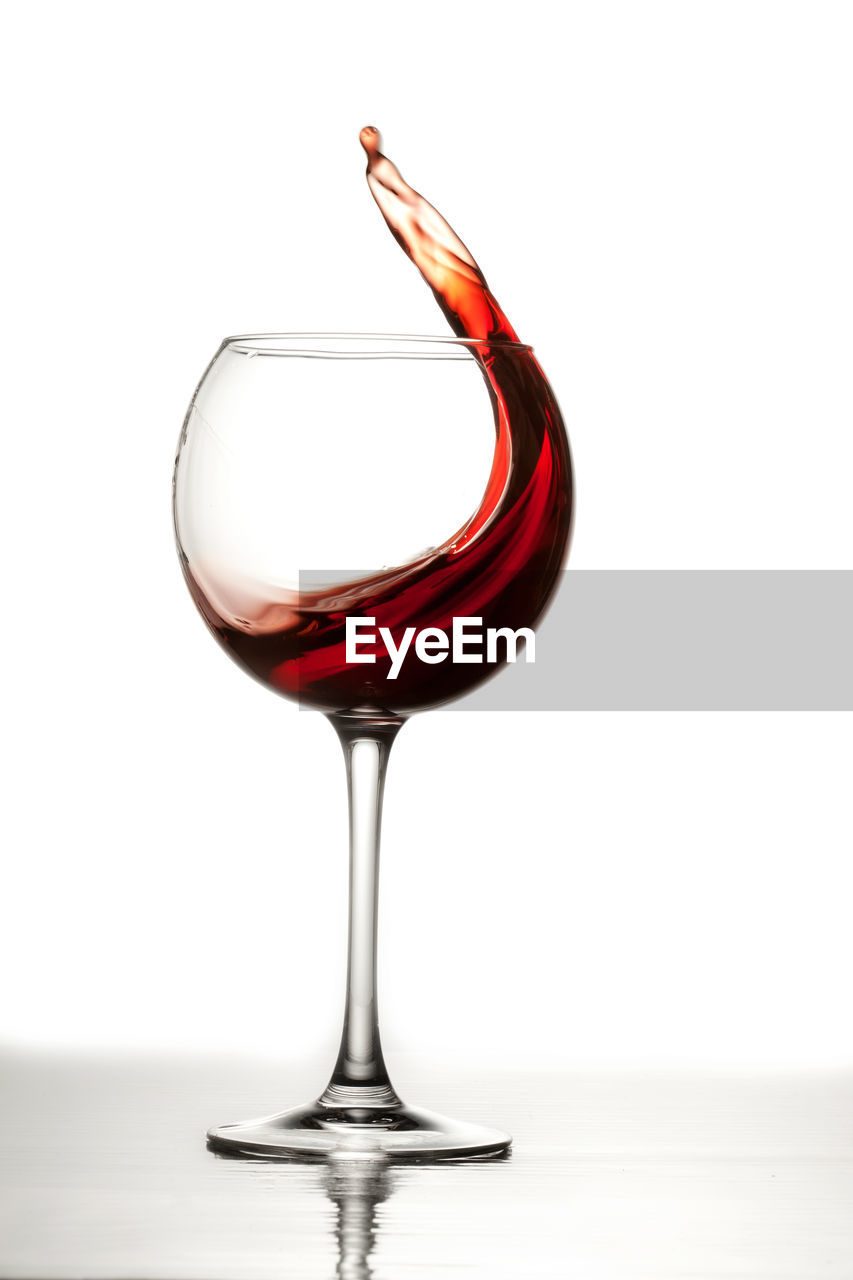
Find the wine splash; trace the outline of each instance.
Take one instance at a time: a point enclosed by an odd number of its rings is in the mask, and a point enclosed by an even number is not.
[[[554,395],[530,348],[521,343],[469,251],[438,211],[404,181],[395,165],[380,151],[380,135],[373,126],[363,129],[359,138],[368,158],[366,181],[389,229],[431,289],[453,331],[480,364],[494,410],[496,438],[492,466],[478,510],[438,547],[410,562],[331,589],[296,592],[286,604],[279,599],[250,615],[223,612],[222,600],[228,588],[205,592],[202,572],[184,559],[184,572],[197,605],[215,635],[238,663],[265,685],[308,706],[327,711],[368,710],[401,715],[433,707],[466,693],[494,673],[496,666],[411,663],[389,682],[390,659],[381,655],[369,666],[346,663],[346,616],[370,617],[398,638],[408,626],[452,629],[454,616],[480,617],[484,628],[531,628],[541,616],[554,590],[568,548],[572,513],[572,471],[567,439]]]
[[[360,140],[368,157],[367,176],[368,185],[391,231],[432,289],[437,302],[457,336],[489,342],[501,339],[518,344],[519,339],[490,290],[481,271],[467,248],[439,212],[404,181],[397,168],[380,150],[380,134],[374,126],[361,130]]]

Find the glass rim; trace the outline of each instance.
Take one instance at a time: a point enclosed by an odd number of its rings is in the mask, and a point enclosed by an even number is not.
[[[415,357],[464,358],[468,353],[498,349],[510,352],[530,352],[534,349],[528,344],[500,339],[492,341],[448,335],[433,335],[313,331],[309,332],[264,332],[230,335],[222,340],[220,350],[231,348],[244,354],[336,356],[347,357],[390,355]],[[383,352],[382,345],[395,349]]]

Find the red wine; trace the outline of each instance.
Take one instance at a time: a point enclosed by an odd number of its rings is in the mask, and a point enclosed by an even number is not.
[[[335,590],[300,592],[297,605],[281,609],[281,626],[269,624],[277,605],[263,611],[263,625],[220,617],[185,564],[189,585],[200,611],[226,650],[251,674],[273,690],[324,711],[369,710],[402,715],[435,706],[466,693],[494,673],[495,664],[471,665],[446,661],[431,666],[410,655],[394,680],[387,679],[392,661],[380,646],[374,664],[347,664],[345,634],[346,616],[373,617],[375,629],[388,627],[398,645],[406,627],[436,627],[450,634],[455,617],[481,618],[483,628],[533,627],[549,601],[567,552],[572,517],[572,476],[568,444],[559,410],[548,383],[530,348],[521,345],[472,256],[441,215],[404,181],[396,167],[382,154],[377,129],[364,128],[360,140],[368,156],[367,182],[389,228],[428,284],[456,336],[478,341],[470,350],[481,366],[495,410],[496,442],[492,468],[481,504],[469,521],[441,546],[411,564],[374,574]]]

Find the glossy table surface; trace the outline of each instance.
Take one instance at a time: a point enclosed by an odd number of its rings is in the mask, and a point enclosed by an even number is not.
[[[0,1277],[36,1280],[252,1280],[256,1278],[365,1277],[392,1280],[431,1276],[525,1280],[641,1280],[647,1276],[697,1280],[736,1277],[851,1280],[853,1276],[853,1074],[536,1072],[482,1074],[402,1060],[394,1079],[406,1100],[477,1122],[508,1128],[514,1136],[513,1152],[503,1160],[439,1165],[383,1165],[373,1162],[267,1163],[221,1157],[206,1150],[202,1134],[211,1123],[258,1116],[307,1099],[324,1083],[314,1071],[268,1063],[91,1059],[6,1052],[0,1063]]]

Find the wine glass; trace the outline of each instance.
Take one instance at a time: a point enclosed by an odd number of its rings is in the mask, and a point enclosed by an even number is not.
[[[571,523],[571,463],[559,409],[530,348],[518,342],[405,336],[292,334],[238,336],[224,340],[195,391],[181,434],[174,475],[174,519],[180,560],[189,590],[208,627],[232,659],[269,689],[326,713],[342,744],[348,777],[350,824],[350,902],[346,1003],[340,1052],[328,1085],[314,1102],[264,1119],[215,1127],[207,1135],[213,1149],[276,1157],[377,1152],[389,1158],[439,1159],[489,1155],[506,1150],[511,1140],[504,1132],[461,1123],[403,1104],[391,1084],[380,1045],[376,993],[377,879],[382,796],[389,749],[407,716],[459,697],[496,673],[509,653],[511,634],[534,625],[552,596],[567,549]],[[463,644],[455,647],[454,619],[463,619]]]

